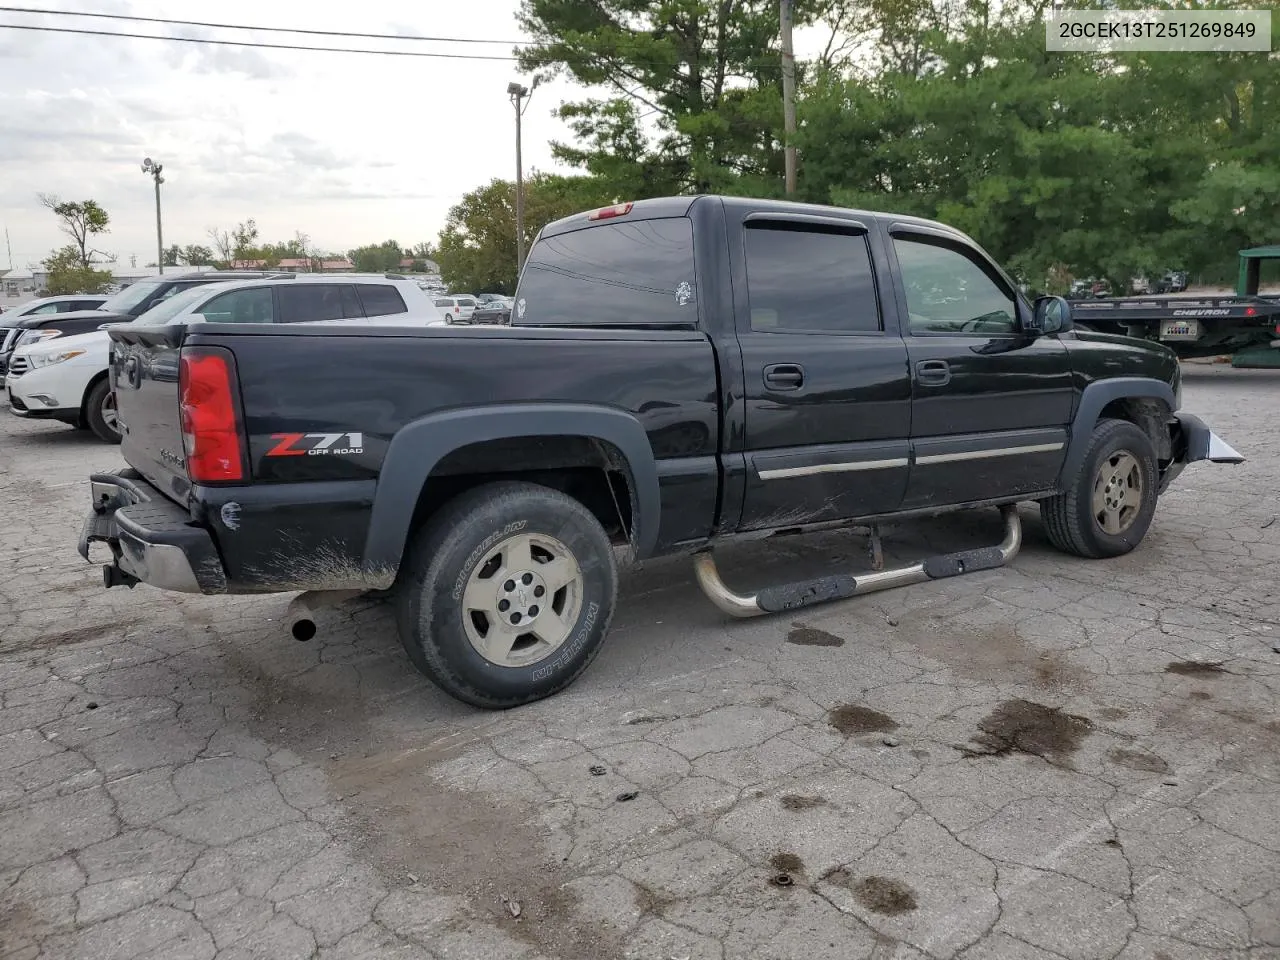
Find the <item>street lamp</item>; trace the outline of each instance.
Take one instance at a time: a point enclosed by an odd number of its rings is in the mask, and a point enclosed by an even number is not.
[[[521,119],[524,111],[527,107],[527,100],[540,81],[540,77],[535,75],[531,88],[525,87],[517,82],[508,83],[507,94],[515,109],[516,123],[516,218],[517,276],[522,268],[524,257],[524,240],[523,236],[524,216]]]
[[[155,162],[148,156],[141,165],[142,172],[153,178],[155,185],[157,238],[158,252],[157,266],[160,274],[163,274],[164,264],[164,252],[162,236],[160,186],[164,181],[162,175],[163,165]]]

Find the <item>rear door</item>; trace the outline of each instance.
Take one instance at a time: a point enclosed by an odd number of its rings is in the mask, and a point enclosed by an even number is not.
[[[334,321],[357,318],[362,316],[354,297],[349,297],[344,301],[343,292],[350,284],[300,282],[276,285],[276,322],[286,323]]]
[[[766,529],[891,512],[900,506],[908,478],[911,392],[905,345],[897,330],[893,311],[882,310],[884,292],[891,294],[879,237],[860,221],[802,215],[751,214],[741,222],[729,224],[731,254],[734,260],[736,322],[745,378],[746,488],[740,530]]]
[[[1024,334],[1022,323],[1029,311],[1005,277],[981,251],[948,234],[912,225],[890,228],[891,244],[897,264],[897,289],[911,371],[911,436],[914,461],[903,507],[907,509],[972,502],[1039,492],[1053,488],[1063,460],[1074,395],[1069,355],[1057,338]]]

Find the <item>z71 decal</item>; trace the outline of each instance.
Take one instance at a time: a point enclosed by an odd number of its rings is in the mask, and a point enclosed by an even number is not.
[[[349,433],[279,433],[271,435],[271,439],[278,442],[266,453],[268,457],[333,455],[338,454],[363,454],[363,434],[359,432]]]

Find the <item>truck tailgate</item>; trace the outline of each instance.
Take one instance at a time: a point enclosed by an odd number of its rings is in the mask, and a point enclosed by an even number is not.
[[[140,327],[129,325],[111,329],[111,356],[110,377],[116,398],[123,436],[121,446],[125,460],[160,491],[179,503],[187,503],[190,487],[185,468],[185,457],[179,410],[179,351],[187,329],[182,325]]]

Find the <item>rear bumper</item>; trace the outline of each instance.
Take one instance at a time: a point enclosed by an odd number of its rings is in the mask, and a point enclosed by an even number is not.
[[[210,533],[193,522],[187,510],[167,499],[132,470],[115,474],[95,474],[90,477],[92,503],[80,535],[79,552],[88,561],[90,544],[103,541],[112,551],[112,562],[103,568],[106,586],[146,583],[159,588],[188,593],[222,593],[227,591],[226,573]]]
[[[1199,461],[1234,464],[1243,463],[1245,458],[1214,433],[1196,416],[1185,413],[1178,413],[1173,415],[1176,422],[1173,439],[1174,459],[1162,473],[1159,492],[1163,493],[1188,464]]]

